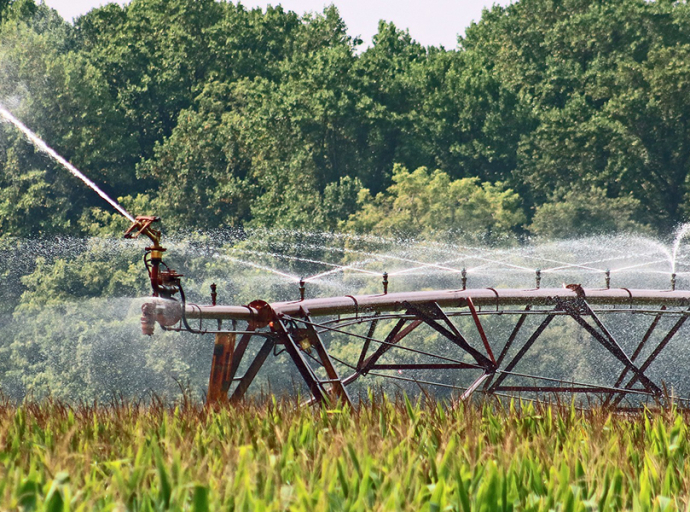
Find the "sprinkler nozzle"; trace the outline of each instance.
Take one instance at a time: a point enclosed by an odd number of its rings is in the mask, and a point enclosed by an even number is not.
[[[214,283],[210,285],[211,291],[211,297],[212,305],[215,306],[217,305],[217,285]]]
[[[611,273],[609,269],[608,268],[605,272],[605,285],[606,289],[610,289],[610,285],[611,277],[610,275]]]
[[[385,272],[383,274],[383,282],[382,280],[383,288],[383,294],[387,294],[388,292],[388,285],[389,283],[388,278],[388,274],[389,273]]]
[[[303,301],[305,300],[305,281],[302,277],[299,282],[299,288],[300,296],[300,300]]]
[[[142,310],[141,323],[142,333],[149,336],[153,335],[155,328],[156,322],[163,327],[170,327],[180,322],[183,312],[182,306],[178,301],[165,299],[152,299],[152,301],[142,304]]]
[[[156,315],[155,308],[155,304],[146,303],[142,305],[142,309],[141,324],[142,333],[147,336],[153,336],[155,329]]]
[[[463,268],[461,272],[462,280],[462,290],[466,290],[467,286],[467,273],[466,268]]]
[[[125,233],[124,237],[130,239],[135,239],[142,235],[146,236],[152,241],[152,245],[146,248],[145,264],[148,272],[152,288],[152,293],[154,297],[171,298],[181,290],[180,278],[183,276],[163,263],[163,253],[167,250],[160,245],[161,236],[161,231],[154,229],[151,224],[160,221],[160,217],[152,216],[137,216],[135,220]]]
[[[151,225],[155,222],[159,222],[161,217],[153,216],[137,216],[134,222],[127,230],[124,235],[124,238],[131,239],[136,239],[142,234],[148,237],[154,243],[150,250],[152,251],[161,250],[165,251],[160,245],[161,235],[161,231],[152,228]]]
[[[541,284],[541,270],[536,268],[535,273],[536,288],[539,289]]]
[[[671,290],[674,291],[676,290],[676,273],[672,273],[671,276]]]

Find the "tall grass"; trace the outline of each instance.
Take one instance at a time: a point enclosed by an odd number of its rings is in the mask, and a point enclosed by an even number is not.
[[[687,510],[690,476],[687,411],[672,408],[663,411],[622,414],[598,409],[580,411],[571,406],[491,403],[448,408],[445,404],[382,398],[356,411],[337,409],[296,409],[293,402],[270,400],[237,408],[208,409],[188,403],[173,407],[120,403],[115,405],[73,407],[49,401],[38,404],[0,405],[0,508],[55,511],[102,510],[231,510],[254,511],[285,510],[430,510],[486,511],[505,510]]]

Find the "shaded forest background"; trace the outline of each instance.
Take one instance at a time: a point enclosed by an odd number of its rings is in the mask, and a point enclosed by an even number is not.
[[[521,0],[508,7],[493,6],[452,49],[420,46],[408,32],[383,21],[369,49],[350,36],[335,6],[304,17],[279,7],[249,11],[239,4],[209,0],[134,0],[126,6],[105,5],[67,24],[54,10],[30,0],[2,0],[0,35],[0,97],[3,103],[58,151],[136,214],[160,214],[169,228],[265,227],[420,234],[452,231],[492,238],[505,235],[569,236],[632,229],[666,235],[688,215],[690,184],[690,4],[667,0]],[[0,237],[65,234],[88,235],[118,232],[125,225],[96,196],[34,149],[11,127],[3,123],[0,135]]]

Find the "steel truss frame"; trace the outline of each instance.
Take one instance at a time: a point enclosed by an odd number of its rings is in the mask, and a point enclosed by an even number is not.
[[[270,354],[279,350],[287,354],[310,391],[310,403],[330,404],[337,402],[353,405],[347,386],[368,375],[413,382],[421,386],[437,386],[458,391],[458,400],[466,400],[477,393],[492,395],[549,396],[563,393],[597,395],[606,406],[619,407],[626,398],[634,396],[638,403],[664,401],[663,384],[652,380],[647,370],[678,333],[690,314],[690,292],[585,290],[581,297],[567,290],[522,290],[487,290],[451,291],[456,297],[450,302],[443,291],[430,295],[425,292],[357,297],[352,296],[272,304],[256,301],[248,306],[235,307],[187,305],[185,317],[176,329],[216,334],[207,398],[208,404],[241,401]],[[555,318],[561,316],[570,318],[620,365],[615,383],[609,386],[582,382],[566,382],[544,376],[520,373],[515,370]],[[620,314],[645,314],[653,317],[635,349],[629,356],[601,318],[614,319]],[[415,370],[470,371],[479,374],[468,387],[460,387],[452,383],[422,380],[389,373]],[[453,352],[436,353],[402,343],[420,326],[426,326],[451,344]],[[343,336],[362,345],[356,363],[343,361],[331,355],[323,338],[324,333]],[[489,340],[481,318],[489,315],[518,316],[508,338]],[[651,351],[648,347],[664,316],[674,317],[675,322]],[[259,337],[263,342],[241,377],[237,375],[250,343]],[[522,344],[518,340],[524,332],[527,319],[534,314],[544,318]],[[222,320],[247,321],[247,329],[222,330]],[[460,317],[471,317],[472,333],[463,333],[454,320]],[[395,353],[411,353],[424,358],[421,362],[396,361]],[[512,376],[537,382],[531,385],[508,385],[505,380]],[[347,328],[363,324],[370,325],[365,335]],[[218,328],[204,329],[210,319],[218,321]],[[377,337],[386,322],[394,325]],[[649,353],[644,360],[639,359],[643,352]],[[343,368],[352,373],[340,374]],[[388,353],[388,363],[382,360]]]

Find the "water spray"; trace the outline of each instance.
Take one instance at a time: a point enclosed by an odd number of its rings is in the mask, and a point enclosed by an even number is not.
[[[677,259],[681,244],[682,240],[690,233],[690,223],[685,223],[679,227],[676,233],[673,244],[671,259],[671,272],[675,274],[676,271]]]
[[[0,105],[0,117],[11,123],[24,134],[35,147],[52,158],[59,163],[72,174],[78,178],[93,190],[121,214],[131,222],[135,222],[135,218],[118,203],[110,197],[104,192],[91,180],[49,146],[39,137],[14,116],[6,109]]]
[[[145,334],[152,334],[156,322],[163,326],[173,325],[179,321],[181,316],[184,321],[184,293],[181,287],[180,280],[181,276],[165,265],[162,259],[165,249],[160,244],[161,232],[152,227],[153,223],[158,222],[161,218],[150,216],[139,216],[135,218],[123,207],[116,201],[111,198],[92,181],[74,166],[50,147],[37,135],[19,120],[7,109],[0,105],[0,119],[12,124],[25,135],[35,148],[49,156],[94,191],[117,211],[132,223],[124,237],[132,239],[144,235],[152,241],[152,245],[146,248],[145,262],[152,288],[153,297],[163,299],[169,299],[165,302],[175,302],[173,296],[179,292],[183,303],[172,306],[165,306],[155,301],[142,305],[142,329]]]
[[[225,256],[227,260],[272,272],[299,283],[300,301],[269,303],[259,299],[242,306],[217,305],[217,289],[215,283],[211,286],[211,306],[187,304],[179,274],[164,263],[160,230],[153,228],[160,218],[152,216],[134,217],[0,106],[0,119],[10,122],[23,132],[36,147],[53,158],[97,193],[132,223],[124,237],[132,239],[142,235],[151,240],[144,257],[153,295],[142,307],[142,331],[152,335],[156,322],[164,329],[216,335],[208,398],[210,403],[224,399],[235,403],[242,398],[266,359],[279,346],[292,359],[312,394],[311,403],[332,404],[334,399],[351,404],[346,386],[368,375],[384,378],[412,380],[399,376],[403,370],[431,372],[471,371],[476,378],[466,389],[438,382],[413,380],[417,384],[436,385],[463,391],[460,400],[468,400],[474,392],[499,395],[510,394],[590,393],[608,396],[606,404],[616,406],[629,395],[658,402],[663,390],[644,372],[689,317],[685,313],[690,300],[690,291],[669,294],[667,290],[610,289],[610,270],[605,271],[606,289],[585,289],[579,284],[566,285],[566,289],[541,289],[542,270],[476,256],[479,260],[534,274],[537,289],[503,288],[467,289],[468,269],[462,268],[462,290],[405,291],[388,294],[389,274],[382,273],[383,295],[348,295],[306,299],[305,282],[346,270],[381,276],[372,270],[321,262],[333,269],[301,279],[284,272]],[[548,375],[528,375],[516,373],[512,370],[556,316],[571,318],[599,343],[600,347],[626,365],[616,383],[610,387],[594,381],[581,383],[555,379]],[[603,316],[614,312],[611,322],[624,311],[657,315],[634,353],[629,359],[602,320]],[[505,339],[499,358],[495,359],[481,320],[491,315],[518,318],[511,335]],[[362,343],[358,361],[350,364],[329,355],[329,347],[321,335],[334,332]],[[643,364],[634,360],[650,338],[663,313],[677,316],[675,324]],[[530,314],[544,319],[517,354],[504,359]],[[440,351],[430,350],[424,336],[407,336],[424,324],[449,340]],[[678,232],[671,257],[671,290],[676,290],[676,263],[681,241],[690,231],[689,223]],[[432,268],[457,273],[456,268],[382,254],[382,259],[414,263],[420,269]],[[484,343],[485,352],[467,343],[462,332],[468,326],[477,330]],[[565,263],[543,272],[576,268],[601,273],[602,268]],[[243,377],[235,377],[245,353],[254,355]],[[518,385],[503,381],[509,377],[526,377],[538,383]],[[395,359],[401,351],[426,356],[423,360],[412,362],[407,358]],[[368,335],[345,330],[348,326],[368,324]],[[256,351],[246,349],[258,337],[262,346]],[[199,320],[199,327],[193,330],[186,321]],[[248,322],[244,330],[238,331],[237,321]],[[370,350],[371,342],[382,344],[375,351]],[[354,372],[347,376],[341,375],[343,367]],[[375,257],[380,256],[362,251],[348,251]],[[217,330],[205,329],[215,322]],[[315,360],[319,367],[313,368],[309,360]],[[462,322],[462,317],[471,318],[474,322]],[[224,320],[230,322],[231,328],[223,327]],[[382,373],[391,370],[399,372],[393,375]],[[290,257],[306,263],[309,259]],[[412,346],[415,342],[424,343],[418,348]],[[228,392],[237,381],[231,397]],[[627,385],[623,380],[629,372]],[[620,367],[610,369],[620,373]]]

